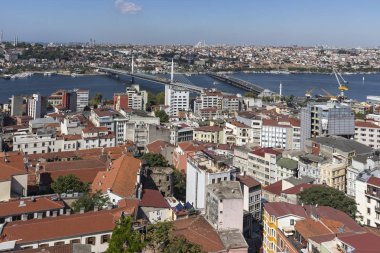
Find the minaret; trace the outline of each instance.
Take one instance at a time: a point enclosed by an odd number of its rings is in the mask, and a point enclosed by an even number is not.
[[[18,34],[16,37],[16,47],[18,44]]]
[[[131,65],[132,67],[131,72],[133,75],[134,71],[134,57],[132,54],[132,61]]]
[[[16,37],[15,35],[14,40],[13,46],[16,47],[17,46],[16,41]]]
[[[3,31],[1,31],[0,38],[0,45],[3,41]]]
[[[280,81],[279,91],[280,99],[282,96],[282,84]]]
[[[173,83],[174,79],[174,59],[172,58],[171,73],[171,83]]]

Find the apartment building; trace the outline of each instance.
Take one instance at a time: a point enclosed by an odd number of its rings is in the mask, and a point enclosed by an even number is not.
[[[243,146],[247,144],[252,143],[252,129],[248,126],[235,120],[228,122],[227,121],[223,130],[223,143],[226,144],[238,146]]]
[[[352,163],[351,165],[347,167],[346,180],[347,182],[346,187],[347,195],[351,196],[351,197],[355,198],[356,186],[356,180],[359,174],[365,170],[370,170],[380,166],[380,152],[376,150],[369,154],[359,155],[358,155],[352,158]]]
[[[238,112],[236,116],[236,121],[240,122],[246,125],[251,127],[252,131],[252,144],[255,146],[259,146],[261,143],[262,120],[262,117],[257,114],[258,113],[248,111],[244,111],[242,112]]]
[[[302,108],[300,116],[301,122],[301,132],[300,136],[301,138],[300,142],[301,148],[304,148],[307,139],[315,137],[332,136],[332,135],[345,137],[346,138],[350,138],[354,137],[355,133],[355,125],[354,114],[352,111],[350,104],[331,102],[327,103],[310,103],[304,108]]]
[[[277,181],[277,169],[276,165],[277,161],[281,156],[281,152],[278,151],[272,148],[256,148],[248,154],[248,167],[246,173],[247,175],[251,176],[265,186],[273,183]]]
[[[227,157],[217,154],[213,151],[209,150],[202,150],[194,153],[188,156],[187,160],[186,179],[186,201],[190,203],[197,209],[204,209],[206,200],[206,185],[218,183],[224,181],[236,181],[236,169],[227,163]]]
[[[204,126],[202,127],[194,128],[193,133],[193,140],[202,142],[211,143],[215,143],[215,144],[224,142],[223,141],[223,128],[219,126]]]
[[[74,89],[74,93],[75,92],[77,96],[76,101],[77,102],[76,107],[76,111],[81,112],[83,111],[86,106],[88,106],[89,102],[89,90],[83,89]]]
[[[243,195],[240,187],[240,183],[236,181],[220,181],[222,182],[206,185],[206,192],[205,217],[216,230],[231,229],[238,229],[241,233],[243,230]]]
[[[46,115],[47,103],[46,97],[44,97],[39,94],[34,94],[29,98],[27,100],[27,114],[34,119],[45,117],[43,116]]]
[[[261,188],[261,184],[256,180],[249,176],[242,174],[244,175],[237,175],[237,180],[240,184],[243,196],[243,212],[244,210],[243,219],[243,234],[247,236],[247,237],[251,237],[253,233],[253,224],[259,221],[261,221],[262,217],[261,213],[262,207],[262,200],[261,195],[262,193]]]
[[[263,119],[262,122],[261,136],[261,140],[260,147],[272,147],[286,149],[291,150],[295,150],[300,149],[300,124],[298,120],[293,118],[286,118],[282,118],[272,119]]]
[[[366,169],[359,173],[355,182],[355,198],[359,214],[358,218],[358,222],[364,225],[380,228],[380,168],[373,168],[371,169]]]
[[[361,143],[370,147],[378,149],[380,148],[380,126],[371,121],[355,121],[355,137],[354,139],[360,143]]]
[[[178,117],[181,111],[182,112],[186,112],[190,109],[189,102],[189,91],[179,87],[177,87],[170,85],[166,85],[165,88],[165,105],[170,107],[169,108],[168,113],[169,116]]]

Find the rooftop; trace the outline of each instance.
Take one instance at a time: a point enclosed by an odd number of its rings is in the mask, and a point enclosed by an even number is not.
[[[78,214],[60,216],[43,219],[35,219],[24,221],[18,221],[6,223],[1,234],[4,241],[17,240],[17,244],[26,244],[35,242],[39,242],[57,239],[74,237],[89,234],[93,234],[103,232],[111,232],[115,226],[115,222],[123,209],[119,208],[118,209],[108,210]]]
[[[298,162],[292,159],[288,158],[281,157],[281,158],[277,160],[277,165],[284,168],[292,170],[298,169]]]
[[[19,215],[29,213],[40,212],[49,210],[53,210],[65,208],[64,202],[60,201],[55,201],[47,197],[37,197],[33,199],[31,198],[26,198],[18,200],[14,200],[6,202],[0,202],[0,217],[6,217],[15,215]]]
[[[111,166],[110,170],[98,173],[92,184],[92,191],[95,192],[99,190],[104,193],[109,190],[121,197],[131,197],[135,196],[136,191],[137,175],[140,169],[141,165],[141,161],[129,155],[123,155],[114,161]]]
[[[229,229],[231,230],[226,230],[218,231],[219,236],[223,244],[226,249],[233,249],[248,248],[248,245],[244,238],[242,234],[239,230],[235,230]]]
[[[331,136],[327,137],[320,137],[312,138],[313,141],[322,145],[326,146],[343,151],[344,152],[350,152],[355,151],[357,155],[358,154],[364,154],[372,152],[372,148],[353,140],[344,138],[339,136]]]
[[[221,251],[225,249],[225,247],[221,239],[218,234],[210,224],[206,221],[204,217],[199,215],[200,216],[195,216],[185,219],[180,219],[173,222],[174,227],[173,228],[173,234],[176,236],[183,236],[192,243],[200,245],[203,251],[210,252],[217,252]]]
[[[256,187],[261,185],[260,182],[259,182],[253,178],[247,175],[237,175],[237,180],[241,183],[245,185],[249,188]]]
[[[206,186],[207,190],[212,192],[220,199],[242,199],[243,196],[241,190],[240,183],[236,181],[223,181],[218,183],[212,184],[210,184]]]

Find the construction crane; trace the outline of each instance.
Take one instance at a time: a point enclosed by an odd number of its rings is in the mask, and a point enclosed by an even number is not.
[[[335,68],[333,68],[333,72],[335,76],[339,86],[338,89],[340,90],[340,94],[339,97],[341,98],[345,98],[344,93],[346,91],[349,89],[347,85],[348,83],[342,76]]]
[[[314,91],[315,87],[312,87],[312,88],[306,91],[305,94],[306,98],[311,98],[312,96],[312,92]]]
[[[337,97],[331,94],[331,93],[326,90],[322,88],[322,90],[327,96],[326,97],[330,99],[332,101],[337,101]]]

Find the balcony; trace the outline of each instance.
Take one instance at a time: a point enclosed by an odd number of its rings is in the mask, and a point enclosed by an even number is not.
[[[380,206],[376,206],[375,208],[375,212],[380,213]]]

